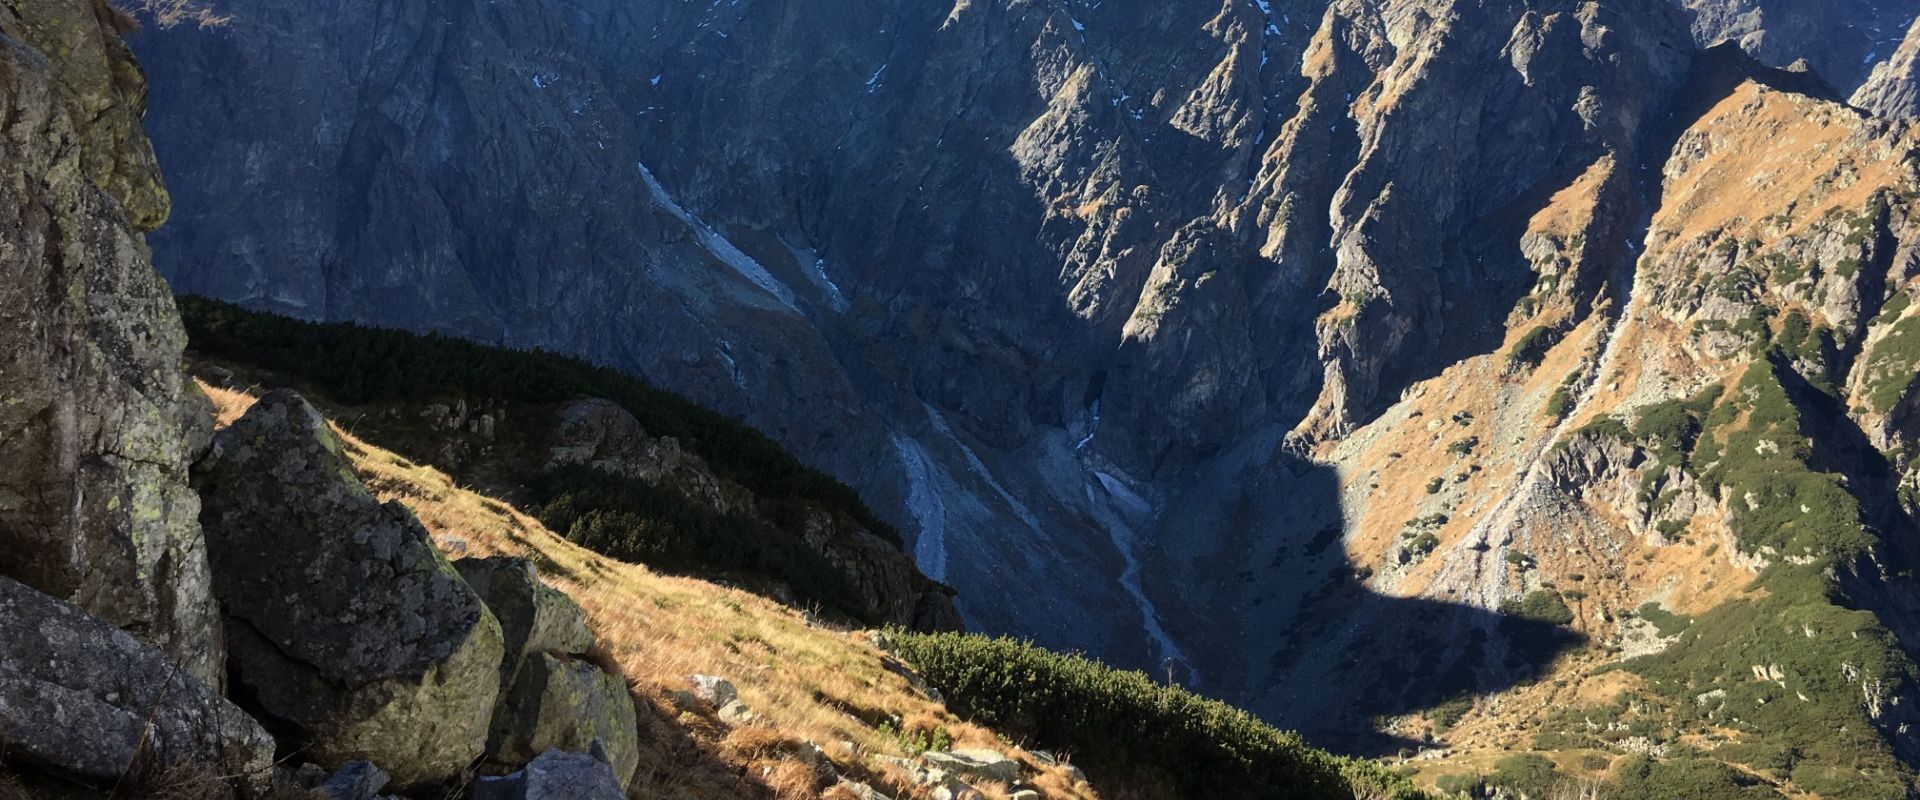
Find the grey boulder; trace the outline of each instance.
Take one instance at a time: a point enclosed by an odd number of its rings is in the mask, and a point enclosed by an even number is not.
[[[522,558],[497,557],[463,559],[453,562],[454,568],[472,588],[501,624],[506,657],[503,666],[505,681],[510,682],[524,658],[543,652],[583,654],[592,651],[594,640],[583,611],[569,598],[540,579],[533,564]]]
[[[623,784],[638,761],[637,717],[630,689],[616,669],[599,667],[591,657],[596,645],[583,612],[569,597],[542,582],[531,562],[521,558],[498,558],[457,560],[454,565],[502,623],[506,655],[502,665],[500,697],[491,722],[486,751],[489,760],[511,766],[526,765],[548,750],[584,751],[599,742]]]
[[[527,764],[549,749],[586,750],[597,742],[605,747],[611,767],[623,780],[630,777],[638,760],[638,731],[634,702],[625,680],[585,661],[540,652],[528,658],[513,686],[503,696],[495,715],[488,746],[488,757],[505,764]]]
[[[270,783],[275,743],[256,721],[154,648],[78,607],[0,576],[0,738],[12,756],[92,780],[117,781],[137,760],[160,770],[186,764],[215,766],[247,788],[259,789]]]
[[[297,729],[296,743],[317,763],[334,768],[359,759],[377,763],[403,788],[453,779],[481,755],[498,690],[503,646],[499,624],[471,588],[429,543],[427,532],[402,504],[378,502],[357,479],[322,416],[296,393],[272,392],[215,438],[213,452],[195,469],[216,592],[225,609],[234,685],[264,713]]]
[[[996,751],[980,749],[950,751],[928,751],[921,756],[930,765],[971,778],[989,780],[1010,784],[1018,780],[1024,770],[1019,763]]]
[[[625,800],[625,794],[611,767],[600,756],[551,750],[532,761],[522,771],[503,777],[481,779],[475,786],[473,800]]]
[[[385,771],[367,761],[355,761],[348,764],[316,786],[311,793],[314,800],[374,800],[392,779]]]

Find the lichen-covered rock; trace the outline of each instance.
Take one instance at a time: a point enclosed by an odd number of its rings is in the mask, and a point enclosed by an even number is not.
[[[601,667],[588,657],[596,646],[584,613],[570,598],[541,581],[532,563],[524,559],[501,557],[459,560],[453,564],[500,621],[505,640],[499,699],[491,721],[486,751],[489,760],[512,766],[526,765],[547,750],[585,751],[599,742],[623,785],[629,779],[638,760],[638,733],[636,713],[630,690],[623,677]]]
[[[621,676],[608,673],[592,663],[539,652],[528,657],[511,687],[504,692],[494,717],[488,747],[488,757],[497,762],[516,765],[529,763],[547,750],[588,751],[597,741],[604,747],[609,762],[623,785],[630,778],[638,761],[638,732],[635,708],[628,685]]]
[[[545,652],[575,655],[589,653],[594,646],[594,636],[588,628],[584,612],[569,598],[540,579],[532,562],[521,558],[497,557],[463,559],[453,562],[454,567],[499,621],[504,639],[506,657],[503,663],[503,683],[511,684],[524,659]]]
[[[599,752],[593,754],[550,751],[531,762],[523,771],[504,777],[481,779],[475,786],[473,800],[624,800],[625,794],[610,767]]]
[[[110,22],[113,12],[100,0],[10,0],[0,4],[0,186],[0,553],[0,573],[73,603],[161,648],[193,676],[219,686],[223,659],[194,496],[187,486],[188,465],[204,443],[210,423],[204,399],[186,384],[179,366],[185,340],[167,286],[154,271],[141,234],[164,220],[169,205],[141,124],[146,80]]]
[[[499,623],[455,570],[430,545],[427,532],[402,504],[378,502],[355,477],[323,418],[299,395],[280,390],[261,399],[245,416],[221,432],[195,474],[218,594],[227,612],[235,688],[267,714],[296,728],[310,758],[329,767],[363,759],[380,765],[403,787],[452,777],[481,755],[498,691],[503,644]]]
[[[6,744],[9,757],[49,766],[89,780],[118,781],[144,745],[151,763],[162,769],[189,763],[211,765],[253,787],[265,786],[271,777],[275,744],[260,725],[206,684],[185,673],[162,652],[70,604],[0,576],[0,741]]]

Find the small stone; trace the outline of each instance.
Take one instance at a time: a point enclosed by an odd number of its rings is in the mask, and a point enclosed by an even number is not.
[[[1023,770],[1021,765],[1000,752],[983,749],[968,749],[952,751],[927,751],[922,757],[929,764],[964,776],[1010,784],[1020,779]]]
[[[508,776],[481,778],[474,787],[473,800],[625,800],[626,796],[612,769],[605,761],[590,754],[549,751],[533,761],[523,770]]]
[[[355,761],[349,763],[312,790],[314,800],[375,800],[380,792],[390,781],[388,774],[371,763],[364,761]]]
[[[719,709],[718,715],[721,720],[735,725],[741,725],[749,723],[756,719],[756,715],[744,704],[736,700],[726,704]]]
[[[688,680],[692,685],[692,691],[695,697],[715,708],[722,708],[738,699],[738,690],[729,680],[717,676],[696,674],[688,676]]]
[[[874,789],[867,784],[842,778],[839,783],[840,787],[853,795],[858,800],[892,800],[892,798]]]

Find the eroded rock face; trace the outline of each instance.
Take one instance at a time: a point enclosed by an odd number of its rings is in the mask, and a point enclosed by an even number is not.
[[[145,78],[113,26],[114,12],[96,0],[13,0],[0,4],[0,120],[0,241],[0,552],[0,573],[69,601],[161,648],[191,675],[218,687],[223,656],[199,526],[197,500],[187,485],[187,466],[205,444],[211,424],[205,401],[184,382],[179,363],[185,342],[167,286],[153,270],[141,235],[165,219],[169,202],[141,127],[146,90]]]
[[[1917,18],[1897,50],[1883,62],[1876,66],[1868,80],[1853,95],[1852,104],[1875,115],[1896,119],[1920,119],[1920,18]]]
[[[143,749],[160,771],[186,764],[208,765],[240,778],[239,783],[265,787],[270,780],[275,744],[260,725],[206,684],[181,670],[167,655],[75,606],[0,576],[0,739],[7,743],[8,756],[51,767],[82,778],[111,782],[121,779]]]
[[[1786,67],[1804,59],[1817,75],[1843,93],[1850,92],[1867,78],[1869,70],[1893,51],[1905,29],[1920,10],[1897,0],[1673,0],[1693,15],[1692,28],[1702,47],[1731,41],[1769,66]]]
[[[323,418],[298,395],[284,390],[270,394],[215,438],[212,452],[195,470],[217,593],[226,611],[236,689],[270,719],[282,722],[314,761],[333,768],[357,759],[375,762],[403,786],[452,778],[481,755],[498,689],[503,648],[500,625],[465,581],[433,548],[424,529],[402,504],[377,502],[355,477]]]

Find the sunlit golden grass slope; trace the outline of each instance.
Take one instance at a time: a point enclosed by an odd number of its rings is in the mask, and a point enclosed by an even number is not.
[[[499,501],[457,486],[444,474],[356,438],[335,426],[360,477],[382,500],[398,500],[411,507],[450,558],[508,555],[532,559],[548,581],[571,596],[587,611],[598,639],[627,674],[642,715],[642,762],[632,795],[663,800],[854,797],[836,786],[835,773],[854,777],[895,798],[932,798],[930,791],[909,785],[904,774],[879,759],[912,755],[910,740],[949,739],[954,746],[998,749],[1040,771],[1035,783],[1047,798],[1095,798],[1089,785],[1074,785],[1062,769],[1048,768],[987,729],[961,721],[914,688],[865,633],[828,628],[798,611],[749,593],[698,580],[666,576],[585,550],[548,531],[535,519]],[[690,674],[714,674],[731,680],[757,719],[736,728],[718,720],[710,707],[684,701]],[[202,384],[223,426],[238,418],[254,400],[249,395]],[[1004,800],[1008,788],[982,784],[986,797]]]

